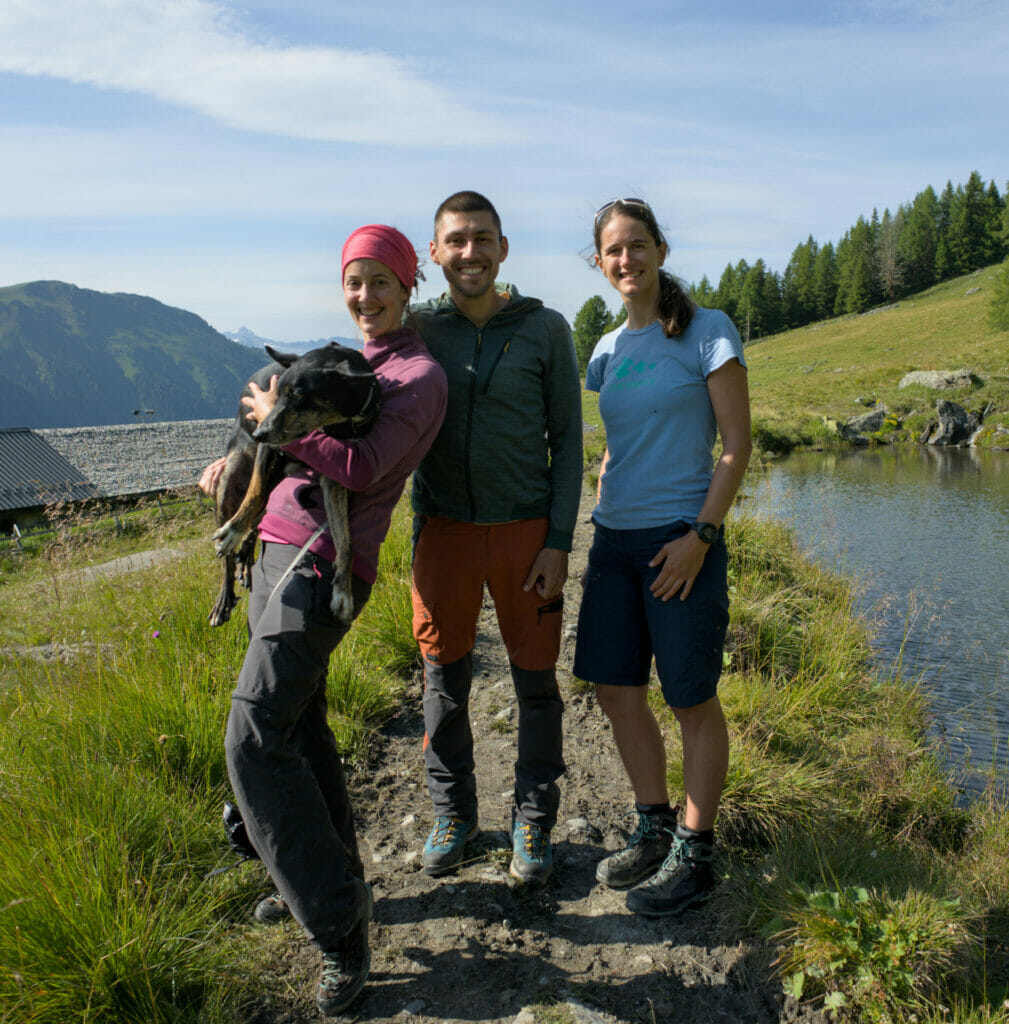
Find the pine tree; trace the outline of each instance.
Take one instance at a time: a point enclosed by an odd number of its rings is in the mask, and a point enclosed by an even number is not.
[[[696,304],[701,307],[711,308],[715,306],[716,300],[716,292],[706,275],[703,275],[701,281],[695,285],[691,285],[689,290],[691,297]]]
[[[810,234],[805,243],[796,246],[781,281],[782,326],[800,326],[808,323],[816,318],[816,303],[814,289],[814,266],[818,251],[817,244]]]
[[[1009,251],[1009,181],[1007,181],[1003,203],[1002,216],[1002,226],[1000,236],[1004,247]]]
[[[576,314],[573,327],[573,337],[580,373],[584,374],[593,350],[601,337],[611,329],[610,325],[613,320],[602,297],[595,295],[586,301]]]
[[[898,293],[902,289],[904,277],[902,261],[899,256],[899,240],[904,222],[904,215],[902,209],[898,208],[897,214],[892,216],[886,208],[875,238],[875,265],[877,281],[885,299],[890,302],[894,301]]]
[[[956,189],[950,215],[950,232],[948,244],[953,263],[953,273],[965,274],[986,264],[986,256],[990,251],[987,242],[988,214],[988,203],[985,193],[983,180],[976,170],[970,174],[966,185]]]
[[[986,191],[986,252],[984,260],[984,265],[1002,260],[1009,252],[1009,245],[1003,236],[1002,227],[1003,217],[1009,208],[999,194],[995,181],[991,180]]]
[[[830,317],[833,313],[837,289],[837,275],[835,251],[832,243],[828,242],[820,247],[814,260],[813,273],[813,319],[822,319]]]
[[[762,335],[777,333],[785,326],[783,310],[781,280],[778,274],[772,270],[768,270],[764,279],[762,293],[762,312],[763,316]]]
[[[775,324],[780,317],[780,295],[777,275],[769,273],[762,259],[758,259],[754,265],[748,270],[743,281],[737,312],[737,324],[743,337],[744,342],[774,332]]]
[[[740,260],[736,266],[727,264],[721,276],[716,294],[716,308],[720,309],[726,313],[738,326],[737,311],[742,283],[749,268],[745,260]]]
[[[898,255],[904,270],[906,287],[911,291],[920,291],[937,282],[936,261],[938,221],[938,200],[933,188],[929,186],[916,196],[904,224],[898,243]]]
[[[951,243],[951,225],[952,213],[955,202],[955,194],[950,180],[948,180],[937,202],[936,231],[936,259],[935,263],[936,281],[943,281],[956,273],[954,247]]]
[[[879,302],[881,294],[874,271],[875,253],[875,232],[872,224],[860,216],[856,223],[845,236],[838,248],[837,262],[838,272],[838,289],[834,307],[835,313],[861,313]],[[874,218],[878,223],[878,218],[874,212]]]

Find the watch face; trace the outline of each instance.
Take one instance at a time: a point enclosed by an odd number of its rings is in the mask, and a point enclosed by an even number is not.
[[[717,539],[718,535],[718,528],[709,523],[699,523],[694,527],[699,536],[705,543],[710,544],[714,543]]]

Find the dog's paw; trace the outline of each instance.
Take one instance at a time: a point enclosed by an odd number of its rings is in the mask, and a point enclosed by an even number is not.
[[[345,625],[349,625],[353,618],[353,597],[349,590],[345,590],[334,586],[332,592],[330,606],[330,612]]]
[[[218,627],[230,620],[233,604],[226,604],[221,607],[219,602],[212,611],[209,617],[209,623],[211,627]]]
[[[215,546],[217,557],[225,557],[238,549],[242,539],[242,535],[240,531],[233,527],[230,523],[226,523],[216,531],[212,536]]]

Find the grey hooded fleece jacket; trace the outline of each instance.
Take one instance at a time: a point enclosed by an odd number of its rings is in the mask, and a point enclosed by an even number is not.
[[[448,401],[445,419],[435,442],[415,473],[412,491],[414,513],[485,524],[544,517],[550,519],[545,546],[570,552],[582,484],[581,388],[570,330],[563,316],[534,298],[522,296],[509,284],[510,302],[480,329],[461,313],[448,294],[411,308],[417,328],[431,354],[444,369],[448,382]]]

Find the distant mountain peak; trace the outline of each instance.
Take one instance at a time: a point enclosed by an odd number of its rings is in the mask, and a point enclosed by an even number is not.
[[[345,346],[360,350],[363,346],[359,339],[336,336],[305,341],[283,342],[259,336],[243,325],[235,332],[222,332],[224,336],[246,347],[262,349],[265,345],[269,345],[281,352],[301,355],[310,350],[324,346],[332,342],[336,342]]]

